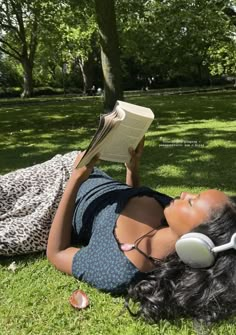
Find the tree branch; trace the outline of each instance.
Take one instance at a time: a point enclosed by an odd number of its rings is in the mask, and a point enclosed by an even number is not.
[[[17,28],[14,26],[10,24],[8,24],[0,23],[0,26],[8,30],[13,30],[17,31]]]
[[[15,58],[17,58],[15,59],[21,60],[21,56],[23,56],[14,48],[7,42],[1,38],[0,39],[0,43],[5,44],[9,49],[15,53],[15,54],[16,55],[12,56],[12,54],[10,55]],[[8,50],[4,49],[6,51],[3,51],[9,54],[10,51],[6,52]]]
[[[21,58],[20,58],[14,54],[9,51],[5,49],[0,46],[0,51],[1,51],[6,54],[15,59],[21,62],[22,61]]]
[[[16,17],[19,27],[19,29],[18,34],[20,38],[24,45],[26,42],[25,29],[23,20],[22,15],[22,8],[19,4],[15,4],[14,1],[10,0],[10,1],[12,8],[13,11]],[[19,14],[20,12],[20,16]]]
[[[29,47],[30,51],[29,56],[30,61],[32,64],[35,55],[37,44],[37,38],[38,22],[36,16],[34,16],[34,20],[31,32],[31,35]]]
[[[236,12],[234,8],[230,7],[225,7],[223,11],[231,21],[235,26],[236,24]]]
[[[12,14],[9,9],[8,3],[7,2],[5,10],[2,6],[0,6],[0,10],[5,14],[5,20],[1,22],[0,23],[0,27],[5,28],[5,29],[15,31],[18,36],[20,39],[21,41],[21,36],[18,27],[13,25]],[[6,22],[8,23],[4,23],[4,21]]]

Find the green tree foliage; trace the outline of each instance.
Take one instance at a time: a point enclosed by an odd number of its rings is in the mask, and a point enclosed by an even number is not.
[[[122,55],[125,62],[130,59],[137,64],[136,68],[143,69],[139,72],[141,77],[144,75],[149,76],[158,75],[159,81],[163,79],[183,78],[185,81],[190,80],[197,79],[199,83],[204,82],[209,76],[209,70],[211,59],[209,56],[209,48],[223,40],[228,39],[232,39],[232,24],[225,13],[225,8],[230,5],[230,1],[225,1],[222,7],[219,1],[207,0],[162,0],[153,0],[136,2],[131,0],[127,6],[126,0],[119,0],[118,3],[119,18],[120,16],[119,29],[121,37]]]
[[[0,5],[0,50],[9,56],[13,58],[22,65],[24,77],[24,90],[22,96],[27,97],[31,96],[33,92],[33,76],[37,84],[46,84],[61,81],[67,75],[61,71],[66,67],[68,72],[79,67],[81,72],[85,91],[93,84],[93,71],[92,67],[98,49],[98,45],[96,36],[97,32],[94,14],[94,7],[83,0],[79,3],[67,0],[63,1],[55,0],[43,0],[39,2],[27,0],[1,0]]]
[[[111,109],[116,99],[122,98],[121,77],[123,77],[123,88],[132,89],[153,85],[167,85],[200,84],[207,83],[212,75],[235,75],[235,56],[236,0],[112,0],[89,1],[83,0],[43,0],[39,1],[21,0],[0,0],[0,50],[5,56],[0,59],[0,70],[9,81],[15,84],[13,73],[17,73],[16,78],[21,74],[24,81],[24,89],[23,96],[31,96],[33,89],[33,83],[37,86],[53,85],[51,86],[82,87],[85,94],[93,85],[100,86],[102,82],[101,61],[105,80],[105,99],[107,103],[106,108]],[[121,66],[118,58],[121,53]],[[102,57],[100,58],[100,44]]]
[[[5,90],[10,87],[19,87],[21,84],[21,77],[22,73],[20,66],[14,60],[3,53],[1,54],[0,52],[0,87],[2,87],[4,91]]]
[[[84,1],[77,2],[73,1],[64,1],[62,6],[57,7],[56,19],[52,20],[45,25],[39,42],[40,46],[37,59],[38,79],[41,82],[45,77],[56,85],[62,83],[63,68],[67,72],[66,76],[72,77],[72,73],[81,73],[84,93],[93,85],[94,77],[95,65],[98,61],[97,51],[99,47],[94,8],[91,4]]]
[[[234,41],[227,41],[229,42],[219,43],[209,48],[209,57],[210,61],[209,68],[212,75],[236,75],[236,42]]]
[[[31,96],[33,92],[33,81],[32,74],[38,39],[38,35],[43,14],[42,10],[43,6],[43,2],[36,2],[28,0],[2,0],[0,3],[0,50],[21,63],[24,73],[24,90],[22,96],[25,97]]]
[[[219,7],[225,15],[225,33],[218,39],[213,41],[211,45],[208,50],[209,68],[211,75],[221,75],[236,76],[236,23],[236,0],[233,1],[219,1],[218,4]]]

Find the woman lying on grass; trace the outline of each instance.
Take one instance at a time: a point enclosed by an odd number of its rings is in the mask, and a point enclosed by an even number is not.
[[[113,293],[125,293],[128,298],[140,303],[140,310],[137,315],[143,316],[148,320],[157,322],[161,319],[172,319],[184,316],[207,322],[217,321],[235,314],[236,310],[236,250],[230,249],[217,253],[209,264],[189,266],[182,261],[175,251],[176,243],[185,233],[196,232],[205,234],[218,246],[228,243],[236,230],[236,207],[232,200],[222,192],[217,190],[208,190],[196,195],[184,192],[176,199],[139,185],[138,168],[143,149],[142,142],[135,151],[131,150],[131,160],[126,166],[126,184],[115,181],[105,173],[94,167],[97,157],[92,160],[89,165],[79,169],[73,169],[62,196],[51,226],[47,247],[47,258],[59,270],[86,282],[101,290]],[[80,249],[72,246],[71,241],[72,233],[83,247]],[[75,159],[74,167],[81,160],[82,152]],[[187,257],[192,250],[191,245]]]

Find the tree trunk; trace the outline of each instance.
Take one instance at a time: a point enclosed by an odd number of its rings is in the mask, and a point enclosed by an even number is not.
[[[94,69],[92,56],[89,56],[88,60],[86,61],[85,62],[82,58],[78,60],[82,76],[83,80],[83,93],[85,94],[91,89],[94,84]]]
[[[105,111],[111,111],[113,108],[117,99],[123,100],[123,94],[121,82],[121,73],[120,58],[118,37],[116,25],[115,9],[114,0],[95,0],[97,23],[99,28],[101,49],[101,57],[102,67],[104,79],[104,105]]]
[[[21,95],[22,98],[27,98],[32,97],[33,93],[33,67],[29,60],[25,59],[24,61],[23,59],[22,65],[24,73],[23,91]]]

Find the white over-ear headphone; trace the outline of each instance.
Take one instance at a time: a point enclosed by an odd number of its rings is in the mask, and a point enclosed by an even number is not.
[[[201,233],[189,233],[182,236],[176,243],[175,248],[178,255],[181,260],[186,264],[193,268],[207,268],[211,266],[214,262],[216,257],[216,253],[227,250],[232,248],[236,249],[236,232],[232,236],[230,242],[220,246],[215,246],[211,239],[205,235]]]

